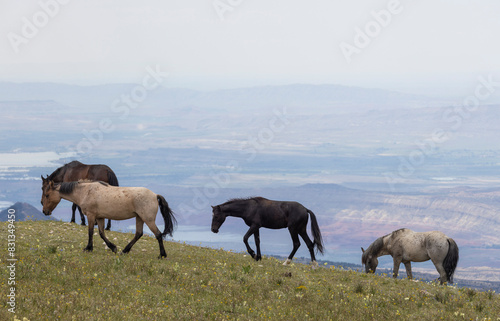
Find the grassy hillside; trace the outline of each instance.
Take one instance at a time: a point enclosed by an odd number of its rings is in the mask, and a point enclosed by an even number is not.
[[[275,258],[265,258],[260,262],[254,262],[247,255],[171,242],[165,242],[168,257],[165,261],[156,259],[159,253],[157,241],[149,236],[139,240],[128,255],[116,255],[106,249],[101,239],[96,234],[93,253],[85,253],[81,250],[87,243],[87,229],[78,225],[60,222],[29,222],[16,222],[16,268],[15,272],[16,316],[9,312],[6,298],[10,291],[7,248],[7,223],[0,223],[2,239],[4,244],[2,252],[0,320],[26,319],[34,320],[241,320],[393,320],[397,318],[408,320],[500,320],[500,296],[492,292],[480,292],[470,289],[458,288],[364,274],[332,268],[311,269],[309,265],[297,264],[285,267]],[[132,234],[109,232],[108,237],[121,249],[131,240]]]

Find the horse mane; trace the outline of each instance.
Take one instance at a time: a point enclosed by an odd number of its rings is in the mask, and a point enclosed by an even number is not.
[[[401,228],[399,229],[394,231],[381,237],[380,237],[371,244],[363,254],[362,257],[362,264],[366,263],[367,256],[370,254],[376,256],[378,256],[384,245],[383,239],[388,236],[392,237],[396,237],[399,233],[401,233],[405,230],[407,230],[407,228]]]
[[[74,181],[72,182],[68,182],[60,183],[60,185],[59,192],[63,194],[69,194],[73,192],[75,188],[79,183],[79,181]]]
[[[83,164],[80,162],[75,160],[70,162],[69,162],[58,168],[51,174],[46,178],[49,180],[55,181],[54,180],[55,178],[60,175],[63,176],[68,168],[74,166],[81,164]]]
[[[226,207],[226,208],[222,210],[229,210],[230,208],[230,212],[237,213],[245,212],[252,201],[254,201],[258,203],[263,200],[265,200],[265,198],[259,197],[250,197],[248,198],[233,198],[222,204],[218,205],[219,209],[221,207]]]
[[[366,264],[367,257],[371,254],[371,255],[376,256],[379,254],[382,249],[384,245],[383,240],[383,238],[387,236],[387,235],[380,237],[373,242],[363,253],[362,258],[362,264]]]
[[[266,199],[262,197],[249,197],[247,198],[233,198],[220,205],[230,205],[236,203],[244,202],[248,201],[253,200],[257,202],[264,200]]]
[[[107,183],[102,181],[94,181],[86,179],[85,180],[81,180],[77,181],[60,183],[59,187],[60,185],[59,192],[65,194],[69,194],[73,192],[76,187],[77,186],[81,183],[99,183],[104,186],[111,186]]]
[[[407,230],[407,228],[401,228],[397,230],[396,230],[389,234],[387,235],[391,235],[393,237],[398,236],[396,235],[402,232],[404,231],[402,230]]]
[[[65,167],[66,165],[62,166],[57,169],[51,174],[46,178],[49,180],[55,181],[53,179],[59,175],[63,175],[67,168]]]

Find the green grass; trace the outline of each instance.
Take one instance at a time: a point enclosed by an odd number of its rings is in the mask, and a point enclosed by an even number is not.
[[[165,242],[168,259],[158,260],[159,251],[157,241],[151,237],[142,237],[128,255],[116,255],[106,248],[99,236],[94,236],[94,253],[82,252],[87,242],[87,228],[74,224],[59,222],[16,222],[16,315],[9,313],[6,301],[9,272],[7,268],[7,239],[2,237],[5,244],[2,257],[0,320],[71,320],[311,320],[500,320],[500,297],[494,293],[406,280],[401,280],[332,268],[311,269],[309,265],[297,264],[283,267],[281,261],[267,257],[256,263],[247,255],[171,242]],[[108,237],[121,249],[134,237],[131,233],[107,232]],[[1,236],[7,235],[7,224],[0,223]]]

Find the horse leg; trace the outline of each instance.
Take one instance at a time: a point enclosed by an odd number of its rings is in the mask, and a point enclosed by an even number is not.
[[[112,220],[108,219],[108,222],[106,228],[104,229],[109,231],[111,228],[111,221]]]
[[[260,240],[260,236],[259,229],[257,229],[254,234],[254,238],[256,246],[257,254],[255,258],[256,261],[262,260],[261,259]]]
[[[84,248],[84,251],[88,251],[89,252],[93,251],[93,235],[94,231],[95,215],[89,215],[88,218],[88,244],[86,248]]]
[[[447,277],[447,274],[442,264],[443,263],[438,263],[433,261],[434,264],[440,276],[439,281],[440,279],[440,284],[442,285],[447,282],[449,281]]]
[[[81,223],[82,226],[85,226],[85,218],[84,214],[83,214],[81,209],[80,206],[77,206],[79,213],[80,213]]]
[[[292,251],[287,259],[283,264],[284,265],[289,265],[291,262],[296,252],[300,246],[300,243],[299,236],[296,230],[291,228],[289,228],[289,230],[293,243],[293,247]]]
[[[117,252],[117,248],[116,247],[113,243],[108,240],[104,233],[104,218],[100,218],[98,219],[97,220],[98,228],[100,237],[102,238],[108,247],[109,248],[111,249],[113,253],[115,253]]]
[[[158,241],[160,250],[160,254],[158,258],[160,259],[162,258],[166,258],[167,256],[164,246],[163,241],[163,236],[161,232],[156,225],[154,221],[154,219],[150,220],[145,221],[146,224],[153,233]]]
[[[401,259],[401,258],[394,257],[393,260],[394,264],[393,271],[393,278],[397,278],[399,272],[399,268],[402,260]]]
[[[247,249],[247,251],[251,256],[254,259],[256,259],[255,253],[251,248],[249,245],[248,241],[249,237],[257,231],[258,231],[259,228],[255,226],[251,226],[243,238],[243,241]]]
[[[313,266],[317,266],[319,264],[317,264],[314,252],[314,244],[310,239],[307,234],[305,230],[304,230],[299,233],[299,234],[302,238],[306,244],[306,245],[309,250],[311,258],[311,263],[312,261]]]
[[[405,266],[406,270],[407,276],[408,279],[412,279],[411,262],[409,261],[407,262],[403,262]]]
[[[136,232],[134,238],[129,243],[122,251],[123,254],[128,253],[134,244],[142,237],[143,233],[143,227],[144,223],[142,219],[141,218],[137,216],[136,219]]]
[[[72,205],[72,215],[70,223],[75,223],[75,212],[77,208],[77,206],[74,202]]]

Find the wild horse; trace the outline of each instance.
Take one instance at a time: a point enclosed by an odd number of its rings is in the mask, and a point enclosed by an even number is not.
[[[217,206],[213,206],[212,232],[218,233],[220,227],[228,216],[238,217],[243,219],[250,228],[244,236],[243,240],[249,254],[257,261],[261,259],[259,228],[263,227],[273,229],[288,228],[290,234],[293,242],[293,249],[284,264],[289,265],[300,245],[299,234],[305,242],[309,250],[313,264],[317,265],[314,250],[315,245],[318,252],[323,253],[323,243],[319,227],[314,213],[297,202],[279,201],[275,201],[260,197],[254,197],[245,199],[233,199]],[[311,228],[314,242],[311,241],[306,232],[306,228],[309,215],[311,218]],[[248,243],[248,238],[253,234],[254,236],[257,254],[251,249]]]
[[[116,246],[107,239],[104,233],[104,219],[123,220],[136,217],[136,233],[131,242],[123,249],[122,253],[128,253],[132,247],[142,236],[144,222],[148,226],[159,242],[160,254],[159,258],[167,257],[162,240],[166,234],[172,235],[176,220],[164,197],[143,187],[115,187],[103,182],[81,181],[55,184],[53,181],[49,181],[43,197],[43,211],[44,215],[50,215],[62,198],[80,205],[83,212],[88,218],[88,244],[84,251],[93,251],[93,240],[94,224],[96,220],[100,236],[113,252],[117,252]],[[165,227],[162,233],[155,224],[158,206],[165,222]]]
[[[45,179],[42,175],[42,191],[44,191],[49,181],[57,183],[76,181],[85,179],[95,181],[101,181],[106,182],[113,186],[118,186],[118,180],[114,172],[106,165],[99,164],[93,165],[87,165],[77,161],[72,161],[55,170],[52,174],[48,175]],[[72,208],[72,215],[71,222],[75,223],[75,214],[77,207],[79,211],[81,219],[81,225],[85,225],[85,218],[80,208],[77,204],[73,203]],[[111,226],[111,220],[109,220],[105,230],[110,230]]]
[[[365,264],[366,273],[374,273],[378,264],[378,257],[385,255],[392,255],[394,264],[393,275],[395,279],[398,275],[399,267],[402,262],[405,265],[408,279],[412,279],[411,262],[423,262],[431,259],[441,277],[439,279],[441,284],[446,282],[453,283],[453,275],[459,259],[459,250],[457,245],[453,239],[448,237],[443,233],[438,231],[426,232],[415,232],[409,229],[403,228],[381,237],[376,240],[365,250],[362,247],[362,264]]]

